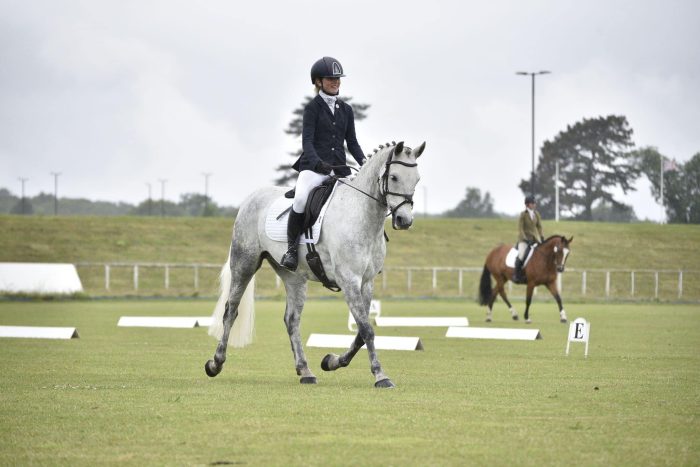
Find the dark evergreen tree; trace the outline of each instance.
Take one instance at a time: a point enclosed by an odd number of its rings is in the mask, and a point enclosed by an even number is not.
[[[631,138],[633,132],[624,116],[610,116],[581,120],[558,134],[553,141],[546,141],[543,145],[536,173],[535,186],[538,208],[544,218],[554,218],[555,200],[555,164],[559,160],[560,191],[560,211],[565,216],[586,220],[593,220],[593,208],[596,203],[608,203],[616,209],[623,209],[624,204],[615,199],[612,192],[613,188],[621,188],[624,194],[634,190],[633,184],[640,174],[637,163],[630,150],[633,145]],[[528,194],[531,186],[529,180],[522,180],[519,186],[523,193]]]
[[[493,201],[489,192],[487,191],[482,198],[480,189],[472,187],[466,187],[465,197],[454,209],[446,211],[444,215],[447,217],[474,218],[486,218],[497,217],[493,207]]]
[[[288,163],[282,163],[275,169],[279,176],[274,180],[275,185],[280,186],[291,185],[296,178],[296,172],[291,168],[294,163],[302,153],[302,148],[288,154],[294,158]],[[300,139],[302,133],[303,117],[303,113],[306,106],[313,98],[307,96],[299,107],[293,110],[293,118],[288,125],[284,132],[297,138]],[[367,110],[370,106],[369,104],[353,103],[351,97],[342,95],[341,99],[352,107],[355,121],[361,121],[367,117]],[[356,165],[353,157],[348,157],[349,165]],[[348,154],[347,146],[346,149],[346,154]]]

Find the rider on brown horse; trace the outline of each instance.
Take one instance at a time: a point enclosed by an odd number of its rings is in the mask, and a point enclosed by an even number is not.
[[[521,214],[519,218],[519,233],[517,246],[518,250],[518,257],[516,258],[515,267],[512,280],[516,283],[521,284],[526,282],[526,278],[523,272],[523,264],[533,244],[543,242],[544,238],[542,230],[540,213],[536,210],[536,203],[533,195],[528,195],[525,199],[525,204],[526,208]]]

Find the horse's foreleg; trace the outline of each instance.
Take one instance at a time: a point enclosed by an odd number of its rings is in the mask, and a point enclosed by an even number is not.
[[[525,321],[528,325],[531,321],[529,318],[529,309],[531,302],[534,289],[534,285],[532,283],[528,282],[527,286],[526,297],[526,308],[524,313]]]
[[[499,280],[498,285],[498,293],[504,301],[508,307],[511,314],[512,320],[518,320],[519,318],[517,312],[513,307],[510,301],[509,301],[505,292],[505,281],[501,282]]]
[[[340,356],[333,354],[329,354],[325,356],[321,364],[323,370],[328,371],[333,371],[339,368],[348,366],[356,354],[364,344],[364,340],[362,338],[358,328],[358,332],[348,351]],[[367,311],[367,316],[369,316],[369,310],[373,293],[373,286],[371,281],[365,283],[362,288],[363,309]]]
[[[565,311],[563,305],[556,283],[556,281],[552,281],[547,286],[550,292],[556,300],[558,306],[560,317],[560,322],[565,323],[567,322],[567,316]]]
[[[285,283],[287,298],[284,320],[286,326],[294,356],[297,375],[301,376],[300,383],[305,384],[316,384],[317,380],[315,376],[311,371],[308,366],[303,349],[300,332],[300,325],[301,315],[306,297],[306,281],[294,281],[287,279]]]

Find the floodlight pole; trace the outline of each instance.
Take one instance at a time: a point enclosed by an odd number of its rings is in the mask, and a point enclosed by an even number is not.
[[[50,172],[50,174],[54,176],[54,215],[57,216],[58,210],[58,195],[57,197],[58,189],[58,176],[62,174],[59,172]]]
[[[19,177],[18,180],[20,180],[21,184],[21,214],[26,214],[26,208],[25,210],[26,205],[25,198],[25,182],[28,181],[28,178]]]
[[[167,181],[167,179],[158,179],[161,184],[161,217],[164,217],[165,213],[164,205],[164,201],[165,185]]]
[[[145,184],[147,185],[148,189],[148,216],[152,216],[152,187],[150,182],[146,182]]]
[[[535,72],[526,72],[520,71],[515,73],[518,75],[531,76],[531,173],[530,190],[532,195],[535,195],[535,76],[538,75],[550,74],[552,72],[545,70]]]
[[[211,173],[202,173],[205,179],[205,186],[204,201],[205,205],[204,209],[203,216],[207,216],[208,206],[208,188],[209,178],[211,175]]]

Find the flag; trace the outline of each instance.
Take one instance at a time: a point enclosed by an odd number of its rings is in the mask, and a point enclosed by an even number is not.
[[[662,167],[664,172],[673,171],[678,171],[679,169],[677,164],[675,160],[664,158],[663,159],[663,163]]]

